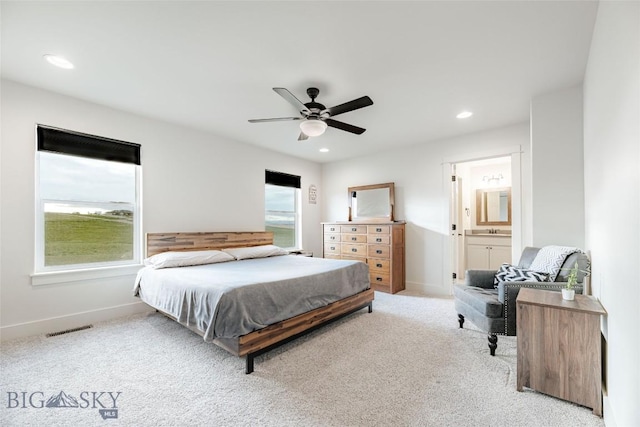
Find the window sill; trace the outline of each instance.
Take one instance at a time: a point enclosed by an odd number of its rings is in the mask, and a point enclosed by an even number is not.
[[[118,266],[84,269],[37,273],[31,274],[31,282],[32,286],[37,286],[53,284],[66,283],[79,281],[124,276],[135,275],[143,266],[138,263],[133,265]]]

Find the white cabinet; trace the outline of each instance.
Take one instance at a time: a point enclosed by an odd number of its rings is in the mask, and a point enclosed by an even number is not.
[[[482,235],[478,236],[474,235],[466,235],[466,270],[476,269],[483,270],[497,270],[502,263],[511,263],[511,237],[507,235],[502,235],[490,236]]]

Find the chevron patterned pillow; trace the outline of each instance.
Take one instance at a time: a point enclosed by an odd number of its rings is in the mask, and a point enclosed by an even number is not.
[[[515,266],[508,264],[502,264],[494,278],[494,285],[496,285],[500,282],[532,281],[540,282],[549,281],[549,274],[525,269],[521,269]]]
[[[549,277],[549,281],[555,281],[557,276],[560,271],[563,264],[568,256],[576,252],[582,252],[580,249],[573,247],[550,245],[541,248],[534,259],[529,266],[530,269],[540,272],[548,273]]]

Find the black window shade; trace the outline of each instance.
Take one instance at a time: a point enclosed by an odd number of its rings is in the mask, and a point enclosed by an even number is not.
[[[37,137],[38,151],[46,151],[79,156],[101,160],[105,160],[136,164],[140,166],[140,145],[133,143],[64,130],[38,125],[37,128]]]
[[[275,185],[296,188],[301,188],[301,177],[299,176],[284,173],[267,170],[265,170],[265,183]]]

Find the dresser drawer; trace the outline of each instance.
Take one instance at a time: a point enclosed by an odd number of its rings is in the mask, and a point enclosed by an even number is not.
[[[390,235],[378,234],[368,234],[367,237],[367,242],[371,244],[389,244],[390,242]]]
[[[341,241],[345,243],[367,243],[367,235],[365,234],[342,234],[342,238]]]
[[[390,256],[390,247],[387,245],[370,245],[372,244],[368,245],[368,251],[367,253],[369,258],[389,258]]]
[[[371,285],[383,285],[388,286],[390,283],[390,275],[385,273],[381,273],[372,271],[371,273],[370,271],[370,281]]]
[[[327,254],[339,255],[341,252],[341,245],[342,244],[338,243],[325,242],[324,245],[324,253]]]
[[[324,236],[324,241],[327,242],[340,242],[341,238],[341,234],[337,233],[325,233]]]
[[[340,226],[338,225],[325,224],[323,228],[324,229],[324,233],[339,233],[340,231]]]
[[[351,244],[343,243],[341,246],[341,253],[345,255],[358,256],[362,257],[366,257],[367,253],[367,244]]]
[[[384,259],[368,258],[367,262],[369,266],[370,271],[375,271],[381,273],[385,273],[389,274],[390,270],[390,259]]]
[[[390,226],[386,225],[370,225],[368,226],[367,227],[367,232],[370,234],[390,234]]]
[[[354,225],[342,225],[340,228],[341,233],[363,234],[367,234],[367,226],[362,225],[358,226]]]

